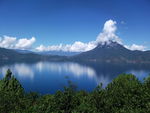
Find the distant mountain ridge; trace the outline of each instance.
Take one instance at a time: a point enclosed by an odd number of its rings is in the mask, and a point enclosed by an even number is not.
[[[150,51],[139,51],[137,50],[133,51],[126,48],[122,45],[116,42],[112,42],[112,41],[109,43],[98,44],[98,46],[92,50],[85,52],[82,53],[78,55],[72,57],[71,59],[73,59],[77,61],[87,61],[100,62],[104,62],[111,63],[109,62],[118,63],[122,62],[129,63],[150,63]]]
[[[23,54],[30,53],[35,53],[32,51],[26,50],[16,49],[12,49],[19,53],[25,53]]]
[[[31,52],[25,53],[19,52],[15,50],[10,49],[0,48],[0,63],[11,62],[9,63],[14,62],[28,62],[43,61],[57,61],[65,59],[65,57],[62,57],[61,55],[61,57],[57,55],[43,55],[37,54],[33,52],[29,53]]]
[[[42,55],[53,55],[66,56],[71,56],[76,55],[82,53],[80,52],[71,52],[57,51],[46,51],[42,52],[35,52]]]
[[[83,52],[79,54],[77,54],[73,56],[63,56],[48,54],[46,52],[46,55],[44,54],[27,51],[18,51],[10,49],[0,48],[0,63],[7,62],[20,62],[25,61],[23,62],[29,61],[27,62],[38,61],[68,61],[87,62],[96,62],[115,63],[149,63],[150,65],[150,51],[139,51],[137,50],[133,51],[126,48],[122,45],[116,42],[112,42],[108,43],[99,44],[93,49],[89,51]]]
[[[36,51],[23,50],[17,49],[11,49],[17,51],[19,53],[23,53],[24,54],[29,53],[33,53],[41,55],[52,55],[65,56],[71,56],[76,55],[82,53],[80,52],[73,52],[59,51],[40,51],[42,52]]]

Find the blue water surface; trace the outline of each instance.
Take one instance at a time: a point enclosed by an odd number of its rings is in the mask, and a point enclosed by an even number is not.
[[[14,76],[20,81],[26,92],[34,91],[43,94],[54,93],[58,90],[63,90],[64,86],[68,86],[68,80],[72,81],[77,87],[77,90],[81,90],[92,91],[99,83],[103,83],[103,87],[106,87],[108,83],[109,83],[116,77],[120,74],[125,73],[131,73],[137,76],[139,80],[143,80],[150,72],[150,66],[146,66],[128,65],[102,64],[94,63],[86,63],[66,62],[45,62],[39,61],[41,62],[31,63],[17,63],[1,65],[0,68],[0,78],[3,78],[8,68],[12,70]]]

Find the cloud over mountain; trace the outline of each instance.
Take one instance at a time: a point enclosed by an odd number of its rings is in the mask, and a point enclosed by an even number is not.
[[[103,44],[106,43],[108,44],[113,41],[114,42],[116,42],[120,44],[123,44],[121,38],[119,38],[119,35],[118,37],[116,33],[117,29],[117,25],[116,27],[117,22],[110,19],[111,20],[106,21],[103,27],[102,33],[101,31],[95,41],[91,41],[87,43],[82,43],[84,42],[77,41],[72,44],[68,44],[64,45],[63,44],[57,45],[48,46],[40,45],[40,46],[36,48],[36,50],[41,51],[59,51],[76,52],[84,52],[95,48],[99,43]],[[124,47],[128,48],[126,49],[135,50],[140,50],[144,51],[146,47],[142,45],[132,44],[134,45],[128,46],[130,45],[124,45]]]
[[[15,46],[16,46],[16,48],[24,49],[29,48],[31,48],[32,44],[37,40],[33,37],[30,39],[25,39],[27,38],[19,39],[18,41]]]
[[[42,44],[34,49],[37,51],[57,51],[74,52],[83,52],[88,51],[95,48],[99,43],[103,44],[106,43],[108,44],[113,41],[123,45],[121,38],[116,34],[117,28],[117,22],[110,19],[105,22],[103,27],[102,32],[100,32],[96,39],[96,40],[85,43],[81,42],[82,41],[77,41],[72,44],[66,44],[52,45],[46,46]],[[0,36],[0,47],[12,49],[23,49],[21,50],[27,49],[31,49],[33,44],[35,43],[36,39],[37,38],[33,37],[29,39],[25,38],[18,39],[15,37],[5,36],[4,35],[2,39]],[[127,49],[134,50],[140,50],[144,51],[146,48],[146,47],[142,45],[133,44],[131,45],[124,45]]]
[[[138,50],[143,51],[147,48],[146,47],[142,45],[132,44],[131,46],[125,45],[123,46],[126,47],[127,49],[134,50]]]
[[[43,45],[40,45],[40,46],[36,48],[36,50],[41,51],[63,51],[78,52],[82,52],[90,50],[96,47],[98,43],[106,43],[104,42],[109,43],[111,41],[116,41],[114,42],[122,43],[120,38],[116,35],[117,26],[116,25],[116,21],[110,20],[109,20],[105,22],[103,29],[104,30],[100,33],[95,41],[91,41],[87,43],[82,43],[84,42],[77,41],[72,44],[68,44],[64,45],[63,44],[57,45],[47,46],[47,47]]]
[[[104,25],[103,30],[98,36],[96,40],[97,43],[109,43],[110,41],[119,42],[117,43],[122,43],[120,38],[116,35],[117,26],[116,25],[116,21],[111,20],[107,20],[109,21],[106,21]]]
[[[4,35],[6,36],[3,36],[3,38],[0,38],[0,47],[4,48],[13,49],[30,49],[36,40],[35,37],[33,37],[30,39],[25,38],[17,39],[16,37],[12,37],[8,36]]]
[[[0,47],[7,48],[14,48],[14,44],[16,43],[16,37],[3,36],[3,38],[0,38]]]
[[[84,43],[79,41],[77,41],[72,44],[62,45],[64,44],[57,45],[47,46],[47,47],[43,45],[40,45],[40,46],[36,48],[36,50],[41,51],[60,51],[75,52],[81,52],[90,50],[96,47],[96,46],[95,42]]]

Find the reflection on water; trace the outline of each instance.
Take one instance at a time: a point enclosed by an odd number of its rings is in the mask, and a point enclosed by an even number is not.
[[[20,64],[6,65],[0,68],[0,74],[1,72],[3,76],[4,76],[8,68],[12,70],[14,74],[22,77],[27,77],[33,79],[33,76],[34,78],[36,72],[34,71],[40,71],[38,72],[46,71],[46,70],[50,72],[68,73],[72,73],[74,76],[79,77],[85,75],[91,78],[92,77],[96,76],[95,70],[87,66],[83,66],[76,63],[61,63],[45,62],[38,62],[38,63],[30,65],[28,64],[22,63]]]
[[[74,76],[79,77],[83,75],[85,75],[89,77],[97,76],[96,75],[95,70],[90,67],[86,66],[79,65],[78,63],[70,63],[72,62],[64,63],[60,63],[56,62],[58,63],[43,62],[39,62],[35,64],[36,69],[40,71],[40,72],[44,70],[55,71],[55,72],[64,73],[62,72],[68,73],[72,73]]]
[[[71,62],[39,62],[32,64],[22,63],[18,63],[0,66],[0,77],[2,77],[5,75],[7,68],[11,69],[13,73],[19,80],[23,85],[27,92],[28,91],[37,91],[41,93],[54,93],[57,89],[62,89],[64,85],[67,85],[66,82],[65,76],[69,76],[69,79],[75,83],[78,87],[78,89],[82,89],[90,91],[94,89],[99,83],[103,83],[103,87],[104,87],[114,79],[118,74],[125,73],[131,73],[135,75],[141,80],[149,74],[150,72],[149,66],[145,66],[121,65],[101,64],[92,64],[86,63],[82,64]]]
[[[3,77],[5,75],[8,68],[11,69],[14,75],[17,75],[21,77],[26,77],[32,79],[33,79],[34,75],[34,73],[31,67],[30,67],[26,64],[22,63],[22,64],[6,65],[2,67],[0,67],[0,73],[2,73]]]

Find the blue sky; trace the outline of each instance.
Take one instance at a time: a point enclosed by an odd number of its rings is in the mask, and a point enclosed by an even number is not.
[[[19,46],[22,42],[27,41],[33,37],[35,37],[35,40],[30,40],[35,43],[30,43],[28,47],[32,46],[32,49],[37,47],[41,45],[41,44],[46,47],[49,46],[63,44],[72,44],[77,41],[84,42],[82,43],[87,43],[96,39],[100,32],[102,32],[105,22],[111,19],[116,22],[117,29],[115,34],[120,37],[125,45],[130,45],[134,44],[146,46],[149,50],[150,40],[150,0],[0,0],[0,30],[1,44],[5,36],[10,37],[14,37],[17,41],[22,38],[26,40],[21,40]],[[6,47],[13,47],[7,45]],[[22,48],[26,46],[25,44]]]

